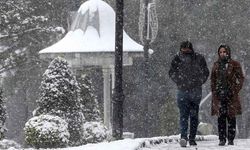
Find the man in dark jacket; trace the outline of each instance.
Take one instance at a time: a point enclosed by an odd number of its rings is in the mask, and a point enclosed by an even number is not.
[[[181,135],[180,146],[186,147],[188,139],[190,145],[197,145],[195,141],[196,134],[198,125],[198,120],[199,106],[202,96],[202,86],[206,81],[209,75],[209,71],[204,57],[201,54],[194,52],[193,48],[192,43],[188,41],[183,41],[180,46],[180,50],[174,57],[172,61],[169,73],[170,78],[176,83],[178,89],[177,94],[177,103],[179,108],[180,116],[180,129]],[[188,122],[190,118],[190,128],[189,139],[187,133],[188,127]]]

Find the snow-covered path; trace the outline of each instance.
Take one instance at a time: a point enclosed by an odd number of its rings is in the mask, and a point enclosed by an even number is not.
[[[227,146],[218,146],[218,136],[214,135],[201,136],[197,136],[197,142],[198,146],[194,146],[190,147],[188,144],[188,146],[184,148],[180,147],[179,143],[177,142],[179,138],[179,135],[174,135],[172,136],[147,138],[127,139],[120,140],[108,142],[97,143],[93,144],[89,144],[76,147],[59,148],[55,149],[45,149],[48,150],[250,150],[250,139],[237,139],[234,141],[236,145],[231,146],[225,145]],[[32,148],[20,149],[10,148],[7,150],[38,150],[36,149]]]
[[[177,142],[166,144],[166,143],[158,145],[156,145],[149,147],[143,148],[140,150],[250,150],[250,139],[236,139],[235,141],[235,145],[231,146],[226,145],[224,146],[218,146],[218,140],[212,141],[199,141],[197,142],[198,146],[191,146],[193,147],[188,146],[185,148],[181,148]]]

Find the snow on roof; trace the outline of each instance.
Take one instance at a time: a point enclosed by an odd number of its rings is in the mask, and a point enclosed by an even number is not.
[[[65,35],[65,37],[53,45],[40,51],[39,53],[73,53],[77,52],[81,53],[88,52],[114,52],[115,48],[115,13],[113,9],[105,2],[101,0],[89,0],[82,4],[77,13],[74,21],[71,26],[71,30]],[[123,31],[123,52],[143,52],[143,46],[137,43],[127,35],[125,31]]]

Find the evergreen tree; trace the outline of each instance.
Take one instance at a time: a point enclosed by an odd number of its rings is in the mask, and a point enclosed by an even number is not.
[[[24,144],[23,131],[22,129],[26,121],[30,118],[31,114],[35,107],[35,101],[38,97],[38,93],[37,90],[41,82],[41,75],[45,68],[44,61],[39,58],[38,51],[50,45],[56,41],[64,31],[61,24],[57,24],[51,21],[50,16],[38,11],[35,0],[20,0],[16,1],[10,0],[0,0],[0,45],[1,49],[0,54],[0,73],[4,73],[3,80],[4,89],[7,100],[7,105],[10,105],[8,121],[7,128],[12,132],[7,132],[6,134],[9,138],[13,138],[19,143]],[[57,9],[61,11],[65,9]]]
[[[77,99],[77,90],[79,90],[79,86],[78,86],[77,82],[69,69],[68,63],[65,59],[58,57],[51,62],[48,68],[43,75],[43,80],[40,87],[41,91],[41,97],[37,102],[39,106],[43,109],[42,111],[47,113],[56,110],[66,111],[76,106],[79,107],[79,102]]]
[[[79,84],[80,90],[80,100],[83,107],[82,111],[84,115],[86,121],[83,125],[83,144],[92,143],[96,143],[101,142],[107,140],[110,136],[108,131],[103,122],[102,123],[101,115],[98,104],[97,97],[94,93],[94,87],[92,81],[90,77],[94,77],[93,76],[85,72],[81,71],[77,74],[82,76],[76,78]]]
[[[0,90],[0,139],[1,141],[4,137],[4,133],[6,130],[5,125],[5,121],[7,117],[6,110],[4,102],[3,94],[2,96],[3,92],[1,88]]]
[[[84,108],[83,111],[84,116],[85,116],[86,121],[101,121],[100,112],[96,95],[94,95],[94,91],[93,93],[94,87],[93,88],[91,80],[88,76],[84,75],[78,79],[78,81],[80,88],[80,92],[81,102]]]
[[[65,59],[58,57],[53,60],[50,64],[48,68],[43,75],[43,77],[40,88],[41,92],[40,93],[40,99],[37,100],[38,106],[34,113],[34,115],[46,114],[50,114],[58,116],[64,118],[68,122],[69,126],[68,130],[70,134],[70,146],[80,145],[82,141],[82,126],[84,121],[84,117],[82,112],[83,108],[80,102],[80,99],[78,95],[79,91],[79,87],[75,78],[72,73],[69,69],[69,65]]]

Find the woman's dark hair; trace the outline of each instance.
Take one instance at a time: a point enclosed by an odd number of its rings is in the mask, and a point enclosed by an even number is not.
[[[183,41],[182,43],[181,41],[180,48],[180,49],[184,48],[188,48],[192,50],[193,52],[193,46],[191,42],[189,41]]]
[[[228,52],[228,57],[231,58],[231,50],[229,46],[225,44],[223,44],[219,46],[218,50],[218,54],[219,56],[219,51],[222,47],[223,48]]]

